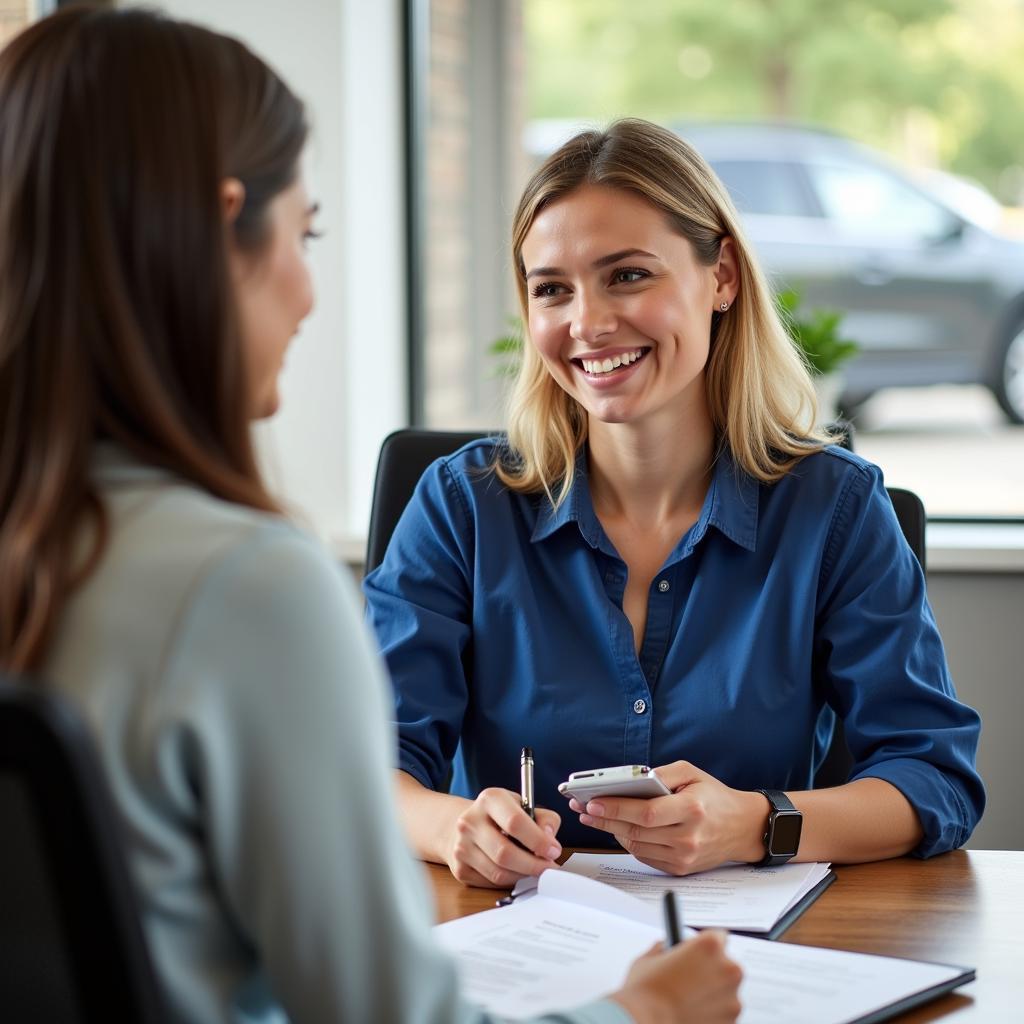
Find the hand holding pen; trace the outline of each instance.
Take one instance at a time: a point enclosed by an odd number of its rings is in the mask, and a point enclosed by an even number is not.
[[[666,936],[664,944],[656,947],[634,962],[622,987],[607,998],[622,1005],[636,1020],[694,1021],[703,1024],[733,1024],[742,1010],[738,995],[743,971],[726,955],[726,934],[709,928],[683,943],[682,913],[675,891],[665,891],[662,904]]]
[[[531,748],[523,748],[520,757],[519,793],[497,787],[486,789],[459,814],[450,832],[449,851],[446,859],[455,877],[464,884],[495,888],[511,888],[521,877],[538,875],[552,866],[561,854],[561,847],[555,838],[560,824],[560,816],[551,810],[536,807],[533,780],[533,758]]]

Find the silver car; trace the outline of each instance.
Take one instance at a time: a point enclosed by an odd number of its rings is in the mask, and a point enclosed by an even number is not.
[[[873,392],[884,387],[976,382],[990,387],[1011,422],[1024,423],[1024,242],[999,234],[963,208],[957,210],[921,181],[869,148],[824,131],[764,124],[691,123],[672,126],[706,157],[725,183],[742,214],[746,228],[776,286],[798,288],[805,308],[826,307],[844,311],[843,333],[861,344],[861,353],[845,367],[844,411],[850,415]]]

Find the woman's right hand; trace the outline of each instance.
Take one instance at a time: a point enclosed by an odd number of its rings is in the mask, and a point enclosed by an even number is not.
[[[446,860],[455,878],[466,885],[505,889],[513,886],[521,877],[538,875],[555,864],[562,848],[555,838],[561,817],[553,811],[537,807],[535,822],[523,809],[519,794],[501,788],[487,788],[457,816],[451,829]]]
[[[737,995],[743,972],[725,953],[726,933],[713,930],[706,930],[684,943],[664,951],[659,945],[633,963],[623,987],[609,997],[624,1007],[637,1024],[733,1024],[742,1009]]]

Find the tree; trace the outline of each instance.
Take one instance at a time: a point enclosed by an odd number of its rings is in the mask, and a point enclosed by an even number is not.
[[[993,110],[1017,116],[1024,105],[1024,63],[1018,58],[1024,47],[1024,13],[1015,0],[644,0],[628,6],[611,0],[526,0],[528,103],[531,116],[601,120],[628,113],[666,122],[695,117],[782,119],[821,124],[907,157],[912,128],[927,125],[926,140],[916,131],[916,144],[933,150],[922,155],[968,171],[995,186],[1005,167],[1024,163],[1024,134],[1007,130],[1008,121],[984,113]]]

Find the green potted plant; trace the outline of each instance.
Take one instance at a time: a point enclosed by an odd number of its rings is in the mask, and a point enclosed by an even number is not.
[[[842,336],[839,329],[844,314],[836,310],[817,309],[805,314],[800,311],[801,297],[797,290],[787,289],[777,294],[776,301],[782,320],[794,342],[802,353],[813,377],[818,396],[820,421],[825,422],[835,418],[843,383],[840,367],[860,350],[858,343]]]
[[[521,317],[514,315],[510,315],[506,318],[509,329],[507,333],[495,339],[488,347],[489,354],[498,360],[495,370],[495,375],[499,377],[510,378],[515,376],[518,371],[523,345],[523,329]]]

